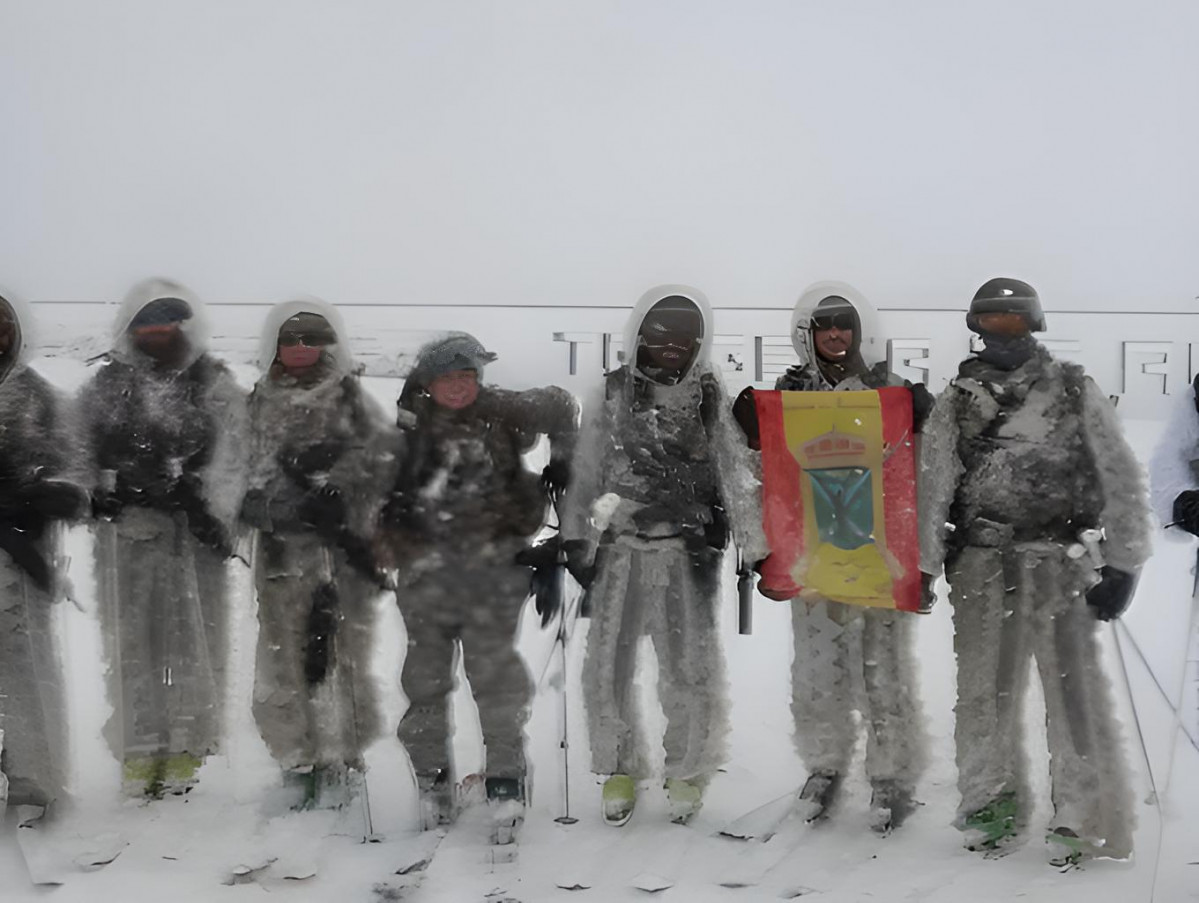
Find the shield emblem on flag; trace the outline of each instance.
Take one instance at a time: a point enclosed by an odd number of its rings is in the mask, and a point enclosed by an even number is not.
[[[916,501],[916,459],[912,433],[911,393],[907,388],[890,387],[878,390],[819,392],[755,391],[762,447],[764,528],[773,553],[762,567],[763,584],[801,598],[916,611],[921,601]]]

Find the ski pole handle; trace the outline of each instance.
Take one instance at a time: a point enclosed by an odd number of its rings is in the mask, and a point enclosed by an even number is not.
[[[742,563],[738,569],[738,620],[739,634],[749,636],[752,632],[754,583],[754,575],[752,570]]]

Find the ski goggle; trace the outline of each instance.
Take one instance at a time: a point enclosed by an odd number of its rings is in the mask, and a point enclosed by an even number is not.
[[[336,344],[336,336],[330,332],[322,331],[316,332],[291,332],[281,333],[278,337],[278,345],[283,346],[293,346],[302,344],[308,347],[315,347]]]
[[[810,327],[814,330],[825,330],[836,329],[842,331],[853,330],[856,326],[856,319],[853,313],[846,311],[836,313],[812,315]]]

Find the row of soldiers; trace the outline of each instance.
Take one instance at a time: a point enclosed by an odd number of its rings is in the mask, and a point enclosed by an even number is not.
[[[72,426],[44,380],[18,362],[27,321],[10,301],[1,306],[0,544],[7,554],[0,585],[4,762],[10,797],[44,804],[61,794],[65,723],[47,603],[61,592],[52,524],[93,515],[97,582],[113,712],[106,734],[130,782],[155,793],[190,783],[203,756],[219,748],[230,620],[225,559],[239,552],[253,563],[259,626],[253,710],[260,733],[287,777],[310,800],[339,790],[383,729],[370,659],[379,586],[394,587],[409,639],[400,680],[410,704],[398,728],[420,786],[427,825],[452,819],[456,804],[449,750],[448,698],[457,646],[478,704],[487,762],[478,782],[492,801],[520,805],[526,794],[523,734],[533,687],[514,640],[531,581],[544,622],[563,617],[554,571],[565,566],[583,588],[589,631],[583,681],[594,772],[604,776],[603,818],[620,825],[633,814],[638,784],[651,776],[648,736],[636,707],[636,648],[650,635],[659,661],[667,795],[675,821],[692,819],[726,754],[728,698],[718,623],[722,559],[731,537],[741,559],[759,569],[764,596],[793,600],[795,740],[809,775],[796,800],[808,819],[824,818],[836,799],[857,737],[853,711],[862,712],[876,830],[890,832],[913,811],[926,746],[915,689],[912,615],[813,596],[773,569],[762,529],[755,404],[749,389],[732,405],[707,352],[715,332],[704,295],[688,286],[661,286],[643,295],[628,322],[625,360],[583,409],[561,388],[508,392],[481,382],[492,355],[470,335],[452,334],[423,347],[398,399],[395,418],[384,416],[359,384],[336,309],[311,300],[272,309],[258,358],[263,372],[247,402],[226,367],[204,351],[203,306],[183,287],[156,279],[134,288],[123,307],[112,350],[78,397]],[[959,670],[957,720],[960,820],[974,847],[991,850],[1023,833],[1030,809],[1020,728],[1029,657],[1035,655],[1046,691],[1056,816],[1050,835],[1073,851],[1124,858],[1131,852],[1132,808],[1107,678],[1101,672],[1094,624],[1122,612],[1150,546],[1142,480],[1110,404],[1077,366],[1053,360],[1031,335],[1045,326],[1036,292],[1018,280],[998,279],[978,290],[967,321],[985,345],[935,403],[923,387],[911,386],[921,448],[921,567],[927,599],[943,567],[952,589]],[[799,363],[778,380],[780,390],[825,391],[896,386],[869,304],[849,286],[821,282],[802,296],[791,322]],[[550,458],[540,475],[527,469],[523,456],[548,435]],[[557,508],[558,535],[535,547],[550,504]]]

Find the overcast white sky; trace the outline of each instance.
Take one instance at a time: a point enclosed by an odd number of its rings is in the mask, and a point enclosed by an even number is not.
[[[0,0],[0,205],[0,282],[31,299],[109,299],[150,273],[180,278],[210,300],[274,300],[303,291],[341,302],[630,304],[651,284],[676,280],[701,286],[716,305],[788,305],[816,279],[847,279],[881,305],[964,306],[977,285],[994,274],[1013,274],[1034,282],[1050,309],[1193,309],[1199,288],[1199,4],[1190,0],[912,0],[902,1],[704,0],[421,0]]]

